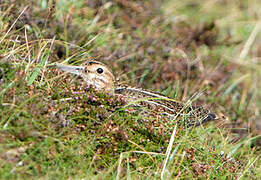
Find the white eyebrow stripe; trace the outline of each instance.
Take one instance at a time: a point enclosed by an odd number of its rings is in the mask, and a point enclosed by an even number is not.
[[[160,98],[168,99],[170,98],[165,97],[165,96],[150,92],[140,89],[128,87],[124,87],[122,88],[118,88],[115,90],[119,90],[124,89],[122,90],[126,89],[127,90],[139,92],[144,94]]]

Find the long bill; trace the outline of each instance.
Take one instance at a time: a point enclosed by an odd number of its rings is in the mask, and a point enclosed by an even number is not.
[[[58,64],[57,62],[56,66],[58,69],[63,71],[66,72],[78,75],[81,75],[84,68],[83,66],[73,66],[61,64]]]

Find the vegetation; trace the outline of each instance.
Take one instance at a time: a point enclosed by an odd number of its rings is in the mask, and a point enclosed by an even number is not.
[[[12,0],[0,2],[0,120],[0,179],[26,179],[30,178],[63,179],[141,179],[186,179],[190,178],[201,179],[261,179],[260,143],[261,124],[260,113],[261,109],[260,92],[260,58],[261,54],[260,33],[261,28],[260,11],[261,2],[255,0],[221,1],[178,0],[158,1],[146,0],[142,1],[112,0],[48,0]],[[145,117],[128,107],[123,107],[124,99],[95,91],[90,87],[83,87],[81,79],[58,71],[55,67],[55,63],[82,64],[91,59],[101,61],[109,65],[122,82],[147,89],[158,91],[168,96],[185,102],[192,99],[194,104],[203,105],[209,108],[218,115],[219,119],[204,126],[192,129],[177,127],[175,122],[155,116]]]

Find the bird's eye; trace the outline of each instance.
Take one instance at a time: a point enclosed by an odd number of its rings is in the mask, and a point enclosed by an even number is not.
[[[98,68],[97,71],[97,73],[102,74],[103,73],[103,69],[102,68]]]

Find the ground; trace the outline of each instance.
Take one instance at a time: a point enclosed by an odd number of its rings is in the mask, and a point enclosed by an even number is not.
[[[260,33],[261,27],[260,12],[261,2],[254,0],[220,1],[204,0],[131,1],[123,0],[58,0],[0,1],[0,59],[0,168],[0,179],[26,179],[30,178],[59,179],[121,179],[174,179],[207,179],[261,179],[260,141],[261,127],[260,106],[260,58],[261,54]],[[193,104],[204,106],[217,114],[219,119],[197,128],[188,129],[159,116],[145,117],[125,107],[123,98],[96,91],[91,87],[83,87],[81,78],[59,72],[55,67],[55,63],[82,64],[89,60],[99,60],[111,67],[116,77],[124,84],[160,92],[174,99],[185,102],[193,99]]]

